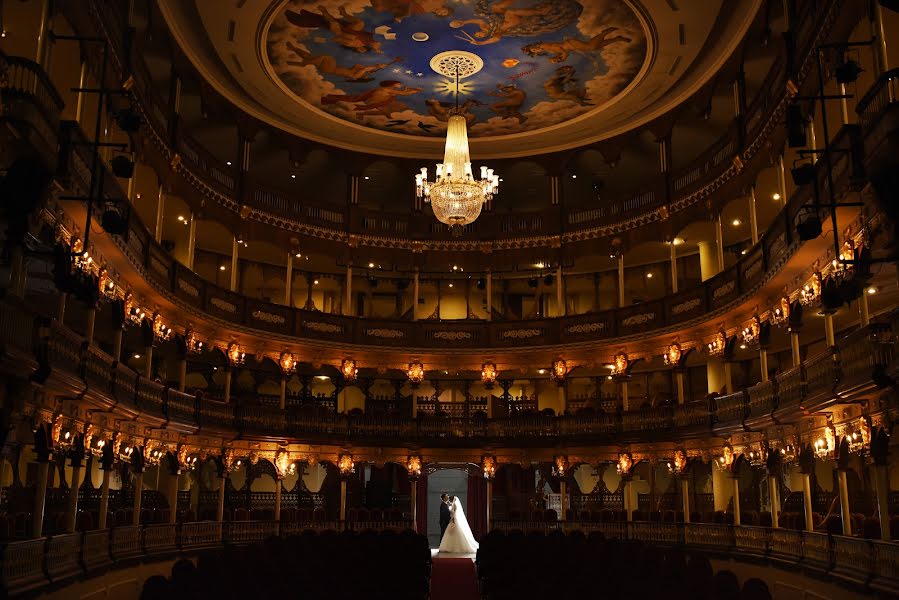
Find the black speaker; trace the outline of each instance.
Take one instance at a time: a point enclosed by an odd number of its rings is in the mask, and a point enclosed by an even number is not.
[[[110,160],[110,166],[113,173],[116,177],[124,179],[129,179],[133,177],[135,167],[134,162],[124,155],[118,155]]]
[[[810,215],[803,218],[796,226],[796,230],[800,240],[803,241],[809,241],[818,238],[822,233],[823,228],[820,218],[816,215]]]
[[[810,163],[805,163],[791,169],[791,175],[795,185],[798,186],[805,186],[813,183],[816,175],[814,166]]]
[[[796,104],[792,104],[787,108],[786,117],[786,121],[788,140],[788,146],[791,148],[801,148],[807,146],[806,123],[806,119],[800,106]]]

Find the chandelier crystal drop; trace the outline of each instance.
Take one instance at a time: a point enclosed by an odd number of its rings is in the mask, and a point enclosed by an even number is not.
[[[455,71],[455,85],[456,107],[450,111],[445,148],[444,161],[436,165],[435,179],[430,182],[426,166],[422,168],[420,173],[415,175],[417,197],[431,204],[435,217],[441,222],[450,226],[454,236],[461,236],[464,227],[477,219],[485,203],[490,200],[498,192],[499,176],[491,169],[485,166],[480,167],[479,178],[475,178],[470,156],[467,132],[467,121],[463,110],[459,110],[458,99],[460,73],[457,65]]]

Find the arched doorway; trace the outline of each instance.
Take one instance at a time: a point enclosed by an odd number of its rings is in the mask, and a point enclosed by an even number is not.
[[[426,467],[425,490],[426,503],[419,510],[424,509],[425,513],[418,523],[426,524],[426,533],[431,548],[439,548],[441,534],[439,520],[440,495],[444,493],[458,497],[464,510],[473,534],[478,540],[486,529],[486,483],[477,465],[465,464],[433,464]]]

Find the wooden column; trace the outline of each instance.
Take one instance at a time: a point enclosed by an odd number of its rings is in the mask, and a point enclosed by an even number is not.
[[[98,524],[98,529],[105,529],[107,526],[109,495],[110,482],[112,470],[110,469],[104,469],[101,490],[101,494],[99,507]]]
[[[142,471],[134,473],[134,495],[133,510],[132,525],[140,525],[140,518],[142,498],[143,479],[144,474]],[[143,451],[143,448],[135,448],[135,451]]]
[[[779,528],[779,519],[780,505],[778,484],[777,475],[773,474],[768,474],[767,479],[769,491],[770,507],[773,528]]]
[[[852,519],[850,511],[847,477],[846,469],[840,468],[838,472],[839,498],[840,502],[843,534],[845,536],[852,536]]]

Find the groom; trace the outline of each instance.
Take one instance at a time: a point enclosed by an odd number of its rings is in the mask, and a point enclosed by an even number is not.
[[[442,493],[441,498],[439,522],[441,530],[441,541],[451,520],[451,515],[449,503],[449,497],[446,493]]]

